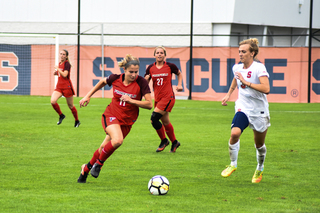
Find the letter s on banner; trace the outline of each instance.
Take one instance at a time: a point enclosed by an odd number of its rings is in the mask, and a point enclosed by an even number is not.
[[[12,66],[18,66],[18,57],[12,52],[0,52],[0,91],[13,91],[18,85],[18,76],[19,78],[18,71]]]

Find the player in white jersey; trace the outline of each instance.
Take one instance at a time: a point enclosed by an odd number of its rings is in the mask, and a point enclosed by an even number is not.
[[[248,126],[253,129],[257,160],[258,164],[252,179],[252,183],[258,183],[261,181],[264,168],[264,163],[266,152],[265,139],[268,127],[270,126],[270,118],[268,106],[268,102],[266,96],[270,91],[269,80],[269,75],[265,67],[262,63],[255,61],[257,55],[259,51],[258,42],[259,41],[255,38],[242,41],[239,45],[239,54],[241,63],[233,66],[234,77],[227,95],[223,98],[222,103],[224,106],[237,86],[238,88],[238,98],[235,104],[235,110],[236,112],[233,119],[231,127],[231,135],[229,141],[229,153],[231,162],[221,174],[224,178],[230,176],[237,168],[238,153],[240,148],[240,137],[242,133]]]

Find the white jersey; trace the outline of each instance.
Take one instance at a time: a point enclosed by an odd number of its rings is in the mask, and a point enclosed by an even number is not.
[[[266,94],[260,92],[247,86],[243,85],[239,79],[237,79],[237,86],[239,91],[237,100],[235,103],[235,112],[241,111],[245,113],[248,117],[252,116],[256,116],[269,117],[269,105],[267,99]],[[235,64],[233,67],[233,73],[240,72],[244,79],[249,82],[253,84],[260,84],[259,77],[264,76],[270,77],[265,67],[262,63],[254,61],[248,69],[244,69],[242,64]]]

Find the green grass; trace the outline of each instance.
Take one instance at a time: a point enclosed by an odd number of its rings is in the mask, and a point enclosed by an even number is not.
[[[223,108],[219,102],[177,100],[170,118],[175,129],[176,137],[182,143],[176,153],[169,153],[170,146],[161,153],[154,152],[159,144],[159,138],[149,122],[152,111],[141,109],[139,118],[122,145],[106,162],[98,178],[88,177],[87,184],[78,184],[77,179],[80,173],[80,166],[90,160],[94,151],[98,148],[105,136],[101,123],[101,115],[111,99],[93,98],[86,109],[77,107],[81,124],[80,128],[74,128],[74,119],[63,98],[58,101],[66,118],[60,126],[55,125],[59,117],[50,105],[50,97],[0,95],[0,212],[216,212],[320,212],[319,179],[319,148],[320,104],[290,104],[270,103],[271,123],[266,139],[267,153],[263,180],[258,184],[252,184],[251,179],[256,166],[256,161],[252,129],[246,129],[241,137],[241,146],[238,162],[238,170],[227,178],[222,178],[220,173],[229,162],[228,147],[227,143],[230,133],[230,124],[234,114],[234,102]],[[164,196],[152,196],[147,189],[147,183],[151,177],[160,174],[166,176],[170,182],[170,192]],[[81,99],[75,97],[75,104]]]

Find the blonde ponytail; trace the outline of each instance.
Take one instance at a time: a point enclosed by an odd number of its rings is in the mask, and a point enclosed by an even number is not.
[[[125,56],[126,57],[121,60],[123,61],[118,62],[119,67],[126,69],[131,65],[137,65],[139,66],[140,64],[138,59],[130,54],[128,54]]]

